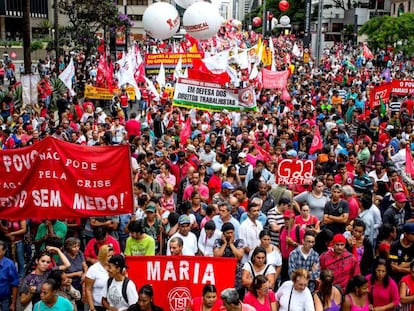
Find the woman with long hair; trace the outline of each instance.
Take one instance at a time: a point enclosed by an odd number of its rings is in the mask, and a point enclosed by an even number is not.
[[[266,251],[263,247],[257,246],[253,251],[250,261],[245,263],[242,269],[242,285],[246,288],[250,288],[254,280],[257,275],[262,275],[266,276],[269,282],[269,287],[274,288],[276,280],[276,272],[274,266],[271,264],[267,263],[267,255]]]
[[[221,299],[217,296],[217,290],[215,286],[211,284],[208,284],[203,287],[202,297],[197,297],[193,298],[185,310],[188,311],[217,311],[221,310],[222,303]]]
[[[252,306],[258,311],[276,311],[276,300],[275,295],[271,288],[269,287],[269,283],[267,277],[263,275],[257,275],[254,279],[252,284],[249,290],[245,296],[243,302]]]
[[[152,286],[147,284],[147,285],[142,286],[138,293],[138,302],[130,306],[127,310],[130,311],[163,311],[163,310],[160,306],[155,305],[153,301],[154,295],[153,287]]]
[[[373,273],[370,275],[366,275],[369,283],[369,290],[370,310],[379,311],[387,311],[394,310],[399,304],[400,300],[398,287],[395,281],[389,276],[390,266],[389,262],[385,259],[381,258],[376,258],[372,269]]]
[[[350,280],[347,285],[346,292],[342,305],[341,311],[370,311],[369,304],[369,300],[368,296],[369,288],[368,280],[362,275],[357,275]]]
[[[20,293],[20,302],[23,307],[27,307],[27,306],[31,301],[33,305],[41,299],[40,295],[42,283],[47,280],[48,276],[52,269],[51,267],[52,263],[52,258],[54,254],[58,254],[62,264],[57,267],[61,270],[66,270],[70,266],[70,262],[59,248],[51,246],[47,246],[45,250],[41,251],[37,256],[35,260],[35,266],[34,270],[23,279],[21,284]]]
[[[86,300],[88,304],[91,311],[106,311],[102,304],[102,293],[105,286],[107,286],[108,277],[109,279],[107,268],[108,270],[109,260],[114,254],[114,250],[112,246],[108,245],[104,245],[99,249],[98,256],[98,260],[96,263],[89,267],[85,277],[85,286]]]
[[[339,311],[341,307],[342,297],[341,293],[337,287],[333,286],[334,276],[332,270],[326,269],[321,271],[320,278],[320,283],[319,288],[313,295],[315,307],[315,311]]]
[[[223,179],[223,182],[226,181],[232,184],[234,187],[235,188],[242,185],[242,182],[240,177],[238,174],[237,169],[235,165],[232,164],[228,166],[227,170],[226,175]]]
[[[281,253],[278,247],[272,244],[271,243],[271,238],[270,231],[266,229],[264,229],[259,233],[260,245],[258,245],[266,250],[266,262],[269,264],[273,265],[275,270],[275,280],[278,280],[279,277],[282,269],[282,258]]]

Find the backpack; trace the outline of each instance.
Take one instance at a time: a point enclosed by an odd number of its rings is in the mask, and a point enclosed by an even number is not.
[[[128,299],[127,293],[127,289],[128,283],[130,280],[129,278],[125,277],[122,284],[122,296],[126,302],[128,304],[129,304]],[[108,290],[111,284],[112,284],[113,278],[114,277],[110,277],[107,282],[107,288]]]

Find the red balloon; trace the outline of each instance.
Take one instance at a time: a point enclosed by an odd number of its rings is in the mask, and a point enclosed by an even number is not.
[[[14,58],[13,59],[17,57],[15,56],[17,56],[15,52],[11,52],[10,56],[12,57],[10,58]]]
[[[260,17],[254,17],[252,23],[254,27],[259,27],[262,23],[262,21]]]
[[[279,2],[279,9],[282,11],[287,11],[289,8],[289,2],[285,0],[283,0]]]

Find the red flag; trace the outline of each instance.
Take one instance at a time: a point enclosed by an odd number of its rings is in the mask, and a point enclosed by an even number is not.
[[[320,133],[319,128],[319,126],[316,126],[315,132],[313,138],[311,146],[309,150],[309,154],[313,154],[314,153],[318,150],[322,149],[323,145],[323,144]]]
[[[186,122],[185,122],[183,127],[180,133],[180,144],[184,146],[185,144],[186,146],[187,142],[188,139],[191,135],[192,130],[191,127],[191,119],[188,115]]]
[[[145,79],[143,78],[145,75],[145,71],[144,64],[142,61],[138,66],[134,75],[135,80],[137,83],[138,84],[142,82],[145,83]]]
[[[114,71],[112,59],[109,64],[107,63],[106,80],[108,88],[110,93],[112,93],[113,89],[113,77]]]
[[[188,47],[192,48],[194,45],[197,49],[198,51],[199,44],[198,40],[187,33],[186,35],[185,33],[185,37],[187,40],[187,44],[186,42],[187,47]]]
[[[374,57],[372,53],[366,44],[364,44],[363,47],[363,55],[367,60],[369,59],[373,59]]]
[[[96,81],[96,86],[99,87],[105,87],[105,85],[104,83],[107,75],[106,70],[107,72],[106,56],[104,53],[100,58],[99,60],[97,72]]]
[[[263,148],[254,141],[252,141],[253,146],[257,149],[259,153],[263,158],[265,162],[267,162],[271,161],[272,158],[270,154]]]
[[[104,54],[105,48],[105,43],[104,39],[101,39],[100,44],[97,49],[97,50],[101,55]]]
[[[410,147],[408,144],[406,147],[406,170],[407,174],[408,174],[412,176],[414,175],[414,165],[413,160],[411,154]]]
[[[218,84],[224,85],[229,82],[230,82],[230,78],[227,72],[224,72],[220,74],[215,74],[213,73],[209,70],[201,59],[193,59],[193,65],[191,69],[189,67],[188,72],[188,78],[200,81],[211,82],[220,83]]]

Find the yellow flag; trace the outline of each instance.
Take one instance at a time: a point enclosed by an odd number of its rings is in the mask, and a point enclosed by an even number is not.
[[[197,53],[198,51],[197,45],[196,44],[192,44],[194,45],[190,48],[190,53]]]

